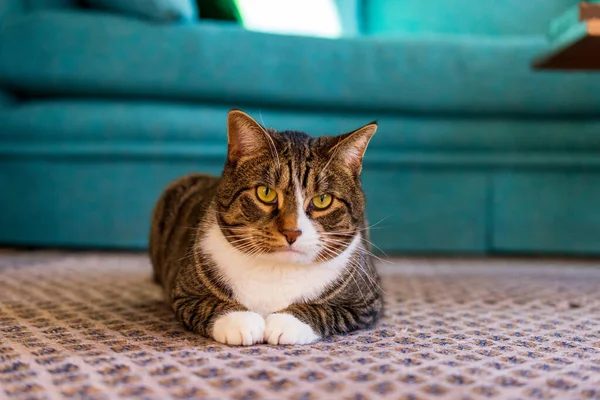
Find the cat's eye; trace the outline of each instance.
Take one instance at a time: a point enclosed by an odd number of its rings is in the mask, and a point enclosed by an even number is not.
[[[333,200],[333,197],[329,194],[319,194],[321,195],[314,196],[311,201],[312,204],[315,208],[323,210],[330,206]]]
[[[259,200],[264,203],[269,204],[274,204],[277,199],[277,192],[267,186],[258,186],[256,192],[256,194]]]

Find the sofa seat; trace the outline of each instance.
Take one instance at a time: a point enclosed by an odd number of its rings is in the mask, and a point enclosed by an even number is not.
[[[243,104],[311,109],[345,110],[381,113],[385,112],[492,115],[598,115],[600,110],[600,78],[586,74],[552,74],[534,73],[529,67],[531,59],[547,47],[543,36],[491,37],[456,35],[383,37],[379,36],[330,39],[276,35],[247,31],[235,25],[211,23],[163,26],[87,10],[63,11],[40,11],[12,18],[4,24],[0,34],[0,84],[26,96],[70,95],[96,97],[101,96]]]

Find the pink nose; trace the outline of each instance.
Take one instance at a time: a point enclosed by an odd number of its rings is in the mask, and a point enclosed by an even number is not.
[[[281,230],[280,232],[285,236],[287,241],[290,245],[293,244],[302,233],[302,231],[300,230]]]

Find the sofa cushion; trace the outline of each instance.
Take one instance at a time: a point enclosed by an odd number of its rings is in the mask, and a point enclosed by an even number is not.
[[[115,96],[239,104],[250,103],[259,106],[299,107],[316,109],[365,110],[383,112],[419,112],[475,114],[543,114],[596,115],[600,113],[600,76],[591,74],[550,74],[531,71],[531,59],[548,47],[543,37],[531,36],[501,38],[445,35],[440,36],[364,37],[333,39],[277,35],[247,31],[235,25],[223,23],[208,23],[177,25],[155,25],[132,19],[73,10],[39,12],[13,19],[0,31],[0,84],[30,96],[52,95]]]
[[[39,10],[46,9],[55,9],[76,8],[79,4],[79,0],[19,0],[24,4],[27,11]]]
[[[429,0],[425,3],[421,0],[365,0],[363,7],[363,28],[366,32],[382,34],[415,33],[450,33],[496,35],[507,34],[544,34],[551,20],[580,0],[481,0],[477,1],[469,0]]]
[[[180,21],[191,21],[197,19],[198,16],[196,8],[196,4],[194,0],[86,0],[85,3],[93,7],[97,7],[134,16],[145,18],[151,20],[163,22]]]

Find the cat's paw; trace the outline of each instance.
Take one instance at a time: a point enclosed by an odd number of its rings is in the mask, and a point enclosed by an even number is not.
[[[270,314],[266,319],[266,328],[264,334],[264,341],[270,344],[306,344],[314,342],[320,338],[309,325],[301,321],[293,315],[282,313],[278,314]]]
[[[218,342],[230,345],[250,345],[263,342],[265,327],[265,321],[263,317],[257,313],[246,311],[240,312],[232,312],[222,316],[217,319],[213,327],[212,337]]]

